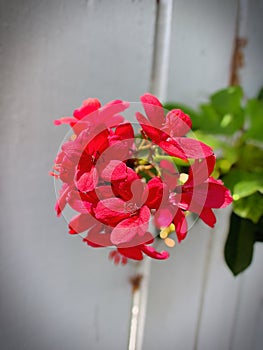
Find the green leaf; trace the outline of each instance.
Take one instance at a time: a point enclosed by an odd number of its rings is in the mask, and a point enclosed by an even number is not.
[[[248,118],[249,122],[249,128],[246,132],[246,137],[254,140],[263,142],[263,100],[253,99],[252,99],[247,102],[246,110],[246,114]]]
[[[263,87],[262,87],[259,92],[257,98],[259,100],[263,100]]]
[[[231,169],[227,175],[223,177],[224,185],[229,188],[232,194],[234,200],[233,205],[233,211],[242,218],[246,218],[251,220],[256,224],[260,218],[263,214],[263,195],[260,193],[263,193],[263,178],[261,173],[253,173],[242,170],[235,168],[237,169]]]
[[[243,218],[249,219],[253,221],[251,222],[257,223],[262,215],[263,215],[263,195],[257,192],[247,197],[242,198],[233,202],[233,211],[238,215]]]
[[[256,226],[250,221],[239,217],[234,213],[232,213],[230,223],[230,229],[226,243],[224,253],[226,262],[233,274],[236,275],[243,271],[251,264],[253,256],[253,248],[255,240],[255,230]]]
[[[263,216],[262,216],[259,221],[255,227],[255,240],[259,242],[263,242]]]
[[[244,113],[241,109],[238,113],[234,114],[232,113],[228,113],[221,115],[217,112],[214,106],[210,104],[202,104],[200,107],[202,113],[199,119],[200,120],[200,124],[199,128],[203,131],[208,133],[222,135],[232,135],[237,131],[243,128],[244,120]]]
[[[263,149],[252,144],[244,144],[235,150],[239,151],[239,159],[237,163],[237,167],[243,170],[256,172],[263,173]]]
[[[225,185],[225,186],[229,188],[232,194],[234,193],[234,186],[239,182],[247,178],[248,175],[249,177],[249,173],[235,168],[236,169],[231,169],[229,173],[225,176],[223,177],[223,181]]]
[[[228,159],[217,159],[216,164],[216,168],[221,175],[223,174],[227,174],[230,171],[232,164]]]
[[[218,132],[229,135],[243,128],[244,122],[244,112],[242,106],[242,101],[243,93],[241,87],[229,87],[229,88],[219,91],[214,94],[210,97],[211,103],[216,112],[220,117],[220,128]]]
[[[220,117],[214,108],[211,104],[207,103],[208,104],[201,104],[200,107],[201,112],[200,121],[200,129],[204,132],[206,132],[212,134],[222,134],[222,131],[220,125],[221,119]]]
[[[201,129],[203,131],[212,134],[232,135],[235,132],[243,127],[244,121],[244,112],[241,103],[243,95],[242,89],[239,87],[230,87],[213,94],[210,98],[210,102],[205,104],[200,104],[200,112],[196,112],[191,108],[183,104],[175,103],[168,103],[164,104],[164,107],[169,110],[176,108],[180,108],[191,117],[193,125],[193,130]]]
[[[236,200],[249,196],[258,191],[262,193],[263,191],[263,180],[262,176],[259,175],[261,174],[251,174],[251,178],[246,180],[243,180],[239,182],[234,185],[233,195],[233,199]]]
[[[218,114],[220,115],[233,114],[233,115],[238,114],[241,112],[241,104],[243,96],[243,92],[240,86],[232,86],[214,93],[211,97],[211,101],[213,106]]]
[[[222,152],[222,157],[220,158],[224,158],[227,159],[230,164],[232,165],[238,161],[240,155],[239,154],[239,150],[232,145],[230,140],[228,139],[224,139],[226,140],[222,141],[222,148],[221,146]]]
[[[262,173],[252,173],[241,169],[235,168],[230,170],[230,171],[223,179],[225,184],[231,191],[234,200],[238,200],[244,197],[246,197],[258,191],[263,193],[263,178]]]

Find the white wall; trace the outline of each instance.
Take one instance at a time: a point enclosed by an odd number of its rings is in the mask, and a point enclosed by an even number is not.
[[[11,350],[125,349],[127,345],[130,303],[131,299],[128,280],[134,270],[134,264],[123,267],[115,267],[107,260],[107,250],[88,249],[79,238],[67,235],[66,221],[55,217],[53,208],[55,199],[52,180],[48,175],[54,156],[67,129],[53,127],[53,119],[68,114],[88,96],[98,97],[104,102],[115,97],[135,101],[150,87],[156,13],[156,0],[74,0],[9,0],[0,0],[1,116],[1,242],[0,271],[1,279],[0,340],[1,348]],[[190,232],[188,239],[173,250],[171,258],[166,262],[153,262],[149,293],[144,343],[144,349],[177,349],[182,350],[203,349],[261,349],[263,313],[262,304],[262,245],[257,245],[253,265],[241,276],[234,279],[224,264],[222,251],[227,230],[229,210],[218,212],[219,223],[213,232],[199,222]],[[206,98],[208,94],[228,83],[238,1],[197,0],[193,1],[174,0],[168,88],[167,95],[170,100],[178,100],[195,105]],[[245,51],[246,63],[241,75],[247,96],[252,96],[263,83],[262,58],[262,0],[254,0],[249,3],[247,29],[248,45]]]

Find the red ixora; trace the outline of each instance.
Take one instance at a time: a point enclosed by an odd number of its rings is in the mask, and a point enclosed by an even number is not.
[[[169,226],[172,222],[175,226],[178,239],[180,241],[185,238],[187,231],[187,223],[185,217],[184,211],[189,211],[198,214],[201,219],[210,227],[214,227],[216,222],[216,218],[211,208],[224,208],[232,202],[232,198],[230,192],[223,184],[221,180],[217,180],[210,176],[215,166],[215,156],[212,155],[208,157],[200,160],[195,160],[193,164],[190,166],[189,175],[185,174],[188,179],[182,184],[178,182],[179,177],[176,178],[176,170],[171,162],[164,161],[160,163],[165,172],[169,168],[171,178],[171,174],[175,174],[173,181],[167,180],[170,192],[168,204],[160,208],[155,216],[156,223],[160,226]]]
[[[155,197],[155,189],[162,186],[160,178],[152,179],[148,184],[144,184],[139,176],[133,169],[128,167],[121,159],[129,159],[132,154],[134,136],[133,129],[130,123],[124,122],[122,117],[115,114],[128,104],[121,101],[108,104],[106,109],[108,114],[105,121],[105,107],[102,112],[97,110],[98,103],[94,106],[94,99],[88,99],[83,105],[84,112],[80,109],[74,112],[74,118],[64,118],[55,124],[68,123],[72,126],[76,136],[63,144],[55,162],[54,169],[58,172],[52,174],[64,182],[55,207],[59,216],[67,204],[80,213],[69,221],[69,234],[79,234],[87,230],[88,234],[83,240],[93,247],[108,246],[116,245],[118,256],[121,255],[125,258],[119,260],[123,262],[128,258],[139,260],[143,258],[143,253],[157,259],[165,259],[169,256],[167,252],[158,252],[149,245],[154,240],[151,234],[147,231],[150,218],[150,210],[158,205],[158,201]],[[145,204],[141,199],[141,191],[144,191],[143,199],[147,197]],[[79,126],[75,116],[81,117]],[[96,111],[96,123],[93,115]],[[115,254],[114,262],[118,260]],[[93,108],[88,108],[90,103]],[[98,119],[102,114],[103,118]]]
[[[169,257],[168,251],[157,252],[152,245],[156,237],[148,231],[150,220],[159,229],[174,224],[178,241],[184,240],[187,230],[186,212],[196,212],[206,224],[214,227],[215,217],[211,208],[222,208],[232,202],[229,190],[221,182],[210,177],[215,165],[215,159],[212,149],[201,142],[184,136],[191,130],[191,118],[180,110],[172,110],[166,114],[159,100],[147,92],[141,99],[147,118],[137,111],[136,116],[141,126],[141,137],[135,137],[132,125],[120,114],[129,107],[129,103],[118,100],[113,101],[102,107],[98,99],[87,99],[80,108],[75,110],[72,117],[65,117],[55,121],[56,125],[69,124],[75,134],[63,144],[55,160],[53,176],[61,180],[62,185],[56,205],[57,216],[61,214],[67,204],[78,213],[69,221],[69,233],[84,235],[83,241],[92,247],[116,247],[110,254],[115,263],[126,263],[128,259],[141,260],[145,254],[152,258],[163,260]],[[174,165],[174,157],[182,159],[189,168],[189,174],[181,173]],[[168,155],[168,160],[155,160],[156,146]],[[140,158],[143,151],[145,160]],[[145,139],[149,143],[145,148]],[[145,155],[146,148],[149,152]]]
[[[94,247],[99,247],[115,245],[119,254],[138,260],[142,259],[144,253],[156,259],[165,259],[169,256],[167,252],[156,252],[154,248],[148,246],[153,240],[153,236],[147,231],[151,210],[158,209],[162,201],[163,184],[159,178],[154,178],[145,185],[138,175],[130,168],[126,166],[123,162],[111,161],[101,173],[100,181],[101,185],[88,192],[84,193],[72,189],[67,198],[67,203],[75,210],[80,213],[71,220],[69,224],[69,232],[72,234],[77,234],[88,231],[87,235],[84,239],[85,242]],[[111,185],[106,184],[111,180]],[[114,167],[112,166],[111,162],[114,162]],[[114,255],[116,260],[117,255]]]
[[[146,92],[141,98],[141,101],[148,119],[143,116],[140,112],[136,112],[136,117],[142,128],[145,136],[152,140],[153,143],[157,145],[167,153],[172,156],[187,160],[190,158],[195,159],[205,158],[213,154],[213,152],[211,148],[205,144],[197,140],[185,137],[185,134],[190,131],[192,124],[190,117],[177,108],[170,111],[166,115],[163,107],[159,100],[154,96]]]

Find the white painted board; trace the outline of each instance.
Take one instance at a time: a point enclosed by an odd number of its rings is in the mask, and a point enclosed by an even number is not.
[[[56,219],[54,209],[55,197],[52,178],[47,175],[67,127],[54,127],[53,120],[70,113],[87,97],[99,97],[105,102],[111,99],[121,98],[135,101],[149,86],[154,33],[155,1],[113,1],[55,0],[51,1],[31,0],[15,1],[1,1],[1,122],[1,260],[0,265],[1,285],[0,336],[1,349],[20,350],[125,349],[128,341],[129,313],[131,294],[128,279],[133,271],[133,266],[115,267],[107,259],[108,251],[87,248],[78,237],[72,237],[67,234],[67,225],[63,218]]]
[[[213,342],[214,334],[222,334],[227,326],[224,317],[228,315],[231,326],[235,315],[235,309],[228,306],[232,302],[236,303],[236,295],[238,287],[227,268],[222,255],[222,251],[228,227],[229,210],[216,213],[219,219],[215,230],[211,230],[201,223],[196,224],[189,233],[187,240],[176,247],[169,261],[161,264],[153,263],[152,269],[145,337],[145,349],[178,349],[183,350],[208,348],[208,342],[213,345],[210,349],[216,346]],[[234,39],[237,8],[237,1],[225,1],[221,2],[204,0],[194,1],[182,1],[178,0],[173,2],[173,15],[168,82],[167,100],[181,102],[195,106],[207,99],[208,95],[217,89],[227,85],[229,78]],[[215,280],[222,288],[226,284],[230,284],[225,292],[229,294],[229,304],[225,305],[222,294],[217,303],[215,296],[209,296],[209,292],[214,285]],[[231,329],[223,344],[219,344],[220,349],[228,349]],[[209,325],[211,334],[204,333],[204,324]],[[215,309],[220,309],[221,313],[217,318],[213,317]],[[228,290],[234,286],[232,293]]]
[[[230,58],[233,50],[233,39],[235,31],[237,4],[237,0],[224,1],[212,0],[199,0],[193,1],[175,0],[173,8],[173,20],[171,46],[170,67],[168,86],[168,100],[181,102],[194,106],[201,102],[204,102],[210,93],[220,88],[224,88],[228,84],[230,71],[231,62]]]
[[[128,333],[130,294],[128,279],[133,272],[133,265],[118,269],[108,262],[106,250],[87,249],[78,238],[67,236],[65,220],[55,218],[53,208],[55,199],[52,188],[52,180],[47,174],[66,129],[53,127],[52,121],[60,116],[67,115],[85,99],[90,96],[102,98],[103,103],[116,97],[134,101],[150,87],[156,8],[156,2],[152,0],[102,1],[97,0],[9,1],[1,0],[0,56],[1,60],[1,198],[2,202],[0,274],[1,282],[1,323],[0,340],[5,349],[15,350],[48,349],[126,349]],[[152,268],[145,330],[144,349],[160,349],[242,349],[241,344],[248,344],[252,349],[259,350],[262,339],[262,301],[260,272],[262,247],[256,246],[255,264],[240,278],[234,280],[225,265],[222,253],[227,228],[229,211],[223,211],[219,215],[219,224],[213,233],[201,223],[197,223],[189,233],[188,239],[173,250],[170,260],[163,262],[152,262]],[[210,93],[228,84],[237,9],[237,0],[226,1],[208,0],[188,1],[174,0],[167,99],[194,105],[205,100]],[[245,53],[246,66],[240,75],[247,95],[252,97],[261,85],[262,59],[261,20],[262,0],[253,0],[249,8],[248,43]],[[255,326],[245,331],[247,316]]]
[[[262,67],[263,57],[263,39],[262,35],[263,29],[263,0],[247,0],[247,7],[246,20],[244,26],[244,33],[247,40],[247,44],[243,51],[244,53],[244,67],[240,71],[241,82],[244,87],[246,95],[249,98],[255,97],[259,91],[259,89],[263,87],[263,71]]]

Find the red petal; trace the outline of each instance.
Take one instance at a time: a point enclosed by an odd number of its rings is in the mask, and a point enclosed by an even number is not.
[[[165,206],[168,202],[168,197],[169,195],[167,185],[162,182],[160,178],[156,177],[149,181],[147,185],[148,187],[148,195],[147,199],[145,203],[150,209],[157,209],[159,208],[161,204]]]
[[[170,190],[174,190],[174,189],[177,185],[179,177],[179,173],[174,164],[174,163],[171,162],[167,160],[163,160],[159,163],[162,173],[162,178],[164,183],[168,185],[168,187]]]
[[[183,137],[179,137],[175,139],[177,143],[181,147],[185,154],[187,158],[191,158],[195,159],[200,158],[205,158],[210,156],[213,155],[213,150],[207,145],[197,140],[192,139]]]
[[[222,208],[226,206],[231,203],[232,199],[228,189],[220,183],[208,182],[208,181],[193,187],[187,187],[183,186],[183,188],[186,192],[181,194],[181,198],[179,199],[180,203],[184,203],[189,205],[188,208],[191,211],[198,212],[197,210],[204,207],[213,208]]]
[[[62,118],[55,120],[54,121],[54,125],[58,126],[59,125],[64,124],[68,124],[72,126],[75,124],[76,124],[77,120],[75,118],[71,117],[62,117]]]
[[[194,159],[205,158],[213,154],[213,152],[211,148],[203,143],[199,141],[193,139],[182,137],[176,137],[176,138],[165,141],[160,142],[159,145],[162,149],[166,151],[168,154],[182,159],[186,159],[190,158]]]
[[[72,189],[72,186],[66,185],[68,184],[63,184],[63,185],[60,191],[60,195],[56,203],[55,207],[56,213],[57,211],[57,216],[60,216],[62,211],[64,209],[67,202],[67,197],[69,193]]]
[[[96,218],[101,222],[111,226],[115,226],[116,225],[121,221],[129,217],[131,213],[126,209],[126,202],[119,198],[110,198],[99,201],[95,209],[94,210]]]
[[[218,184],[216,185],[221,186],[221,191],[225,192],[224,193],[224,200],[222,204],[221,203],[220,208],[223,208],[227,206],[233,202],[233,198],[232,198],[230,190],[224,186],[223,181],[214,179],[213,177],[209,177],[208,180],[209,183]]]
[[[224,203],[219,207],[222,208],[223,208],[229,205],[233,202],[233,198],[232,198],[230,190],[226,188],[225,193],[225,199]]]
[[[199,160],[195,160],[195,162],[191,165],[189,173],[189,177],[185,185],[186,187],[188,184],[193,185],[197,185],[205,181],[211,174],[214,168],[215,164],[216,158],[214,154],[212,154],[212,155],[203,159]]]
[[[157,128],[161,127],[164,121],[165,115],[164,117],[164,112],[163,107],[159,100],[153,95],[149,93],[146,93],[140,98],[144,108],[145,112],[151,123],[151,124]]]
[[[113,190],[116,195],[119,196],[127,201],[129,201],[132,199],[133,195],[131,188],[131,184],[135,181],[139,179],[139,177],[136,173],[135,171],[128,167],[126,168],[127,176],[126,180],[116,181],[113,182]]]
[[[169,253],[167,251],[157,252],[152,246],[148,246],[144,245],[143,247],[142,245],[142,251],[147,255],[152,258],[162,260],[169,258]]]
[[[104,120],[104,122],[105,126],[109,128],[114,127],[115,127],[120,124],[124,121],[124,117],[120,115],[115,115],[113,116],[109,119]]]
[[[174,141],[161,141],[158,145],[168,154],[175,157],[179,158],[183,160],[187,160],[187,155],[186,155],[184,150],[181,148],[179,144],[178,144]]]
[[[118,248],[128,248],[140,246],[143,244],[150,244],[154,242],[154,238],[150,232],[145,232],[144,235],[136,235],[132,240],[132,241],[120,244],[119,246],[118,244]]]
[[[115,131],[115,135],[117,135],[122,139],[134,139],[134,133],[132,125],[130,123],[126,123],[117,126]]]
[[[162,139],[163,136],[165,140],[168,137],[169,136],[160,130],[152,126],[149,122],[141,113],[137,112],[136,115],[136,117],[142,128],[144,132],[154,143],[159,144],[159,143]]]
[[[132,198],[129,201],[129,203],[133,203],[137,205],[138,208],[142,206],[145,202],[147,198],[148,194],[148,186],[140,179],[136,179],[130,183],[130,190],[132,194]]]
[[[172,205],[168,205],[168,206],[160,208],[157,210],[154,216],[155,223],[158,228],[162,227],[166,227],[170,225],[172,223],[176,210]]]
[[[109,142],[108,137],[109,137],[109,133],[108,129],[103,128],[105,129],[96,131],[92,134],[96,136],[92,136],[88,134],[87,135],[87,141],[84,143],[88,146],[86,146],[85,151],[90,155],[102,154],[108,147],[109,146]],[[82,142],[84,142],[84,138]]]
[[[84,199],[80,192],[73,190],[75,191],[71,191],[68,200],[68,204],[75,210],[80,213],[84,214],[91,213],[92,205],[93,204],[86,200],[84,200]]]
[[[104,169],[103,168],[100,174],[102,179],[108,182],[126,179],[127,177],[126,165],[122,162],[118,160],[111,160]]]
[[[62,144],[64,145],[61,146],[62,152],[63,150],[64,155],[66,155],[68,159],[77,163],[77,162],[80,158],[83,152],[83,148],[81,144],[77,140],[73,141],[68,141]]]
[[[169,112],[166,116],[166,120],[164,125],[162,129],[164,131],[172,137],[179,136],[184,136],[191,129],[192,125],[192,123],[190,117],[184,113],[183,112],[182,110],[178,109],[174,109]]]
[[[113,194],[112,187],[109,185],[101,185],[95,188],[95,192],[97,196],[98,199],[101,200],[114,197],[114,192]]]
[[[102,122],[109,121],[119,113],[125,110],[129,107],[129,103],[125,101],[119,100],[113,100],[106,104],[100,109],[99,114],[99,120]]]
[[[184,212],[182,210],[178,209],[173,220],[173,222],[175,226],[176,234],[179,242],[185,238],[187,234],[188,229],[187,220],[186,220]]]
[[[109,142],[110,142],[106,149],[104,151],[102,155],[99,159],[101,165],[102,164],[103,166],[103,162],[107,163],[111,160],[120,160],[122,161],[128,159],[131,148],[131,144],[129,140],[114,140],[110,139]]]
[[[65,154],[62,150],[58,152],[56,157],[54,161],[55,164],[60,164],[62,162],[65,155]]]
[[[138,231],[139,221],[137,217],[129,218],[122,221],[113,229],[111,236],[111,240],[113,244],[118,245],[132,241],[132,240],[138,233]],[[133,246],[132,242],[130,246]]]
[[[140,209],[139,216],[133,216],[120,222],[113,230],[111,236],[111,240],[113,244],[118,245],[129,242],[132,247],[134,244],[133,238],[137,235],[141,236],[145,235],[150,217],[150,210],[145,206]],[[148,240],[148,236],[149,235],[145,236],[146,241]]]
[[[150,219],[150,211],[148,207],[146,206],[144,206],[140,209],[139,214],[139,218],[141,223],[143,224],[147,224],[147,227]]]
[[[232,197],[229,198],[229,190],[225,187],[218,183],[209,183],[208,186],[208,192],[207,197],[205,202],[205,206],[211,208],[222,208],[226,206],[232,202],[227,200]]]
[[[136,260],[141,260],[143,259],[143,255],[141,251],[140,247],[130,247],[128,248],[119,248],[117,249],[119,253],[128,258]]]
[[[71,219],[69,223],[69,233],[72,234],[78,234],[87,230],[91,227],[96,223],[96,220],[91,215],[87,214],[79,214]]]
[[[99,201],[104,200],[102,199],[110,198],[114,197],[114,194],[112,190],[111,186],[105,185],[100,185],[93,190],[89,192],[85,193],[79,192],[77,191],[82,201],[92,203],[93,207],[95,207]]]
[[[99,225],[96,225],[90,229],[87,235],[83,240],[85,242],[89,245],[93,247],[104,247],[111,246],[112,244],[110,238],[110,233],[101,233],[102,229],[103,226],[98,224]]]
[[[73,130],[76,135],[80,135],[82,131],[93,128],[92,127],[92,122],[90,120],[88,121],[87,122],[86,118],[81,119],[83,120],[78,120],[76,123],[72,124],[71,125],[71,126]]]
[[[85,100],[80,108],[76,109],[73,114],[75,118],[80,119],[81,119],[88,115],[97,110],[101,107],[100,101],[98,99],[94,98],[90,98],[86,100]]]
[[[216,218],[213,212],[210,208],[203,208],[203,209],[199,215],[200,217],[208,226],[213,227],[215,227],[214,226],[216,222]]]
[[[98,174],[96,168],[93,167],[89,172],[87,172],[83,173],[78,179],[78,175],[77,177],[77,181],[76,179],[75,184],[78,190],[84,192],[88,192],[93,190],[96,186],[98,182]]]

